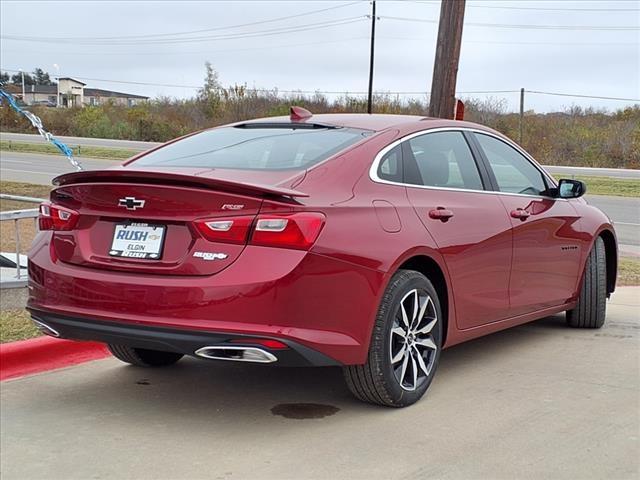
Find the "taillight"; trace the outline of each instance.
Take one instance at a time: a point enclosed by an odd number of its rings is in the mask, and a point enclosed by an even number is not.
[[[314,244],[322,229],[325,221],[325,217],[322,213],[308,212],[301,212],[287,215],[275,215],[263,214],[258,216],[255,225],[251,238],[250,243],[256,245],[306,250]]]
[[[218,218],[194,221],[194,224],[199,233],[207,240],[215,242],[243,244],[249,243],[255,245],[306,250],[310,248],[316,241],[324,225],[325,217],[322,213],[310,212],[302,212],[289,214],[261,214],[256,217],[246,216]]]
[[[210,241],[228,243],[245,244],[247,240],[249,231],[254,217],[250,216],[240,216],[238,217],[220,218],[205,220],[200,220],[193,222],[196,228],[204,238]]]
[[[38,221],[40,230],[70,231],[75,227],[79,218],[79,213],[73,210],[47,202],[40,205]]]

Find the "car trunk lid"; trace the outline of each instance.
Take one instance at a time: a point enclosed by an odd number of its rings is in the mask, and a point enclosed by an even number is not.
[[[296,179],[271,176],[268,184],[243,181],[218,171],[214,174],[210,169],[188,169],[164,170],[119,168],[115,169],[69,173],[56,178],[53,183],[59,186],[51,194],[52,202],[80,213],[78,223],[72,231],[54,231],[52,243],[53,252],[60,261],[90,268],[169,275],[211,275],[223,270],[236,260],[245,248],[245,243],[225,243],[208,240],[194,227],[197,220],[218,220],[230,217],[242,217],[250,223],[257,214],[265,198],[276,198],[286,202],[306,194],[277,184],[284,182],[288,184]]]

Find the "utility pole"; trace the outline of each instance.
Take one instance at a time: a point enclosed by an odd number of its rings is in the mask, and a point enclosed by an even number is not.
[[[524,111],[524,103],[525,89],[521,87],[520,96],[520,102],[519,125],[519,143],[522,147],[523,137],[523,133]]]
[[[367,113],[372,114],[373,85],[374,63],[375,39],[376,8],[376,1],[374,0],[372,2],[371,27],[370,59],[369,80],[368,90],[368,94]]]
[[[26,96],[25,87],[25,83],[24,72],[21,68],[20,70],[21,77],[22,91],[22,102],[26,104],[26,99],[25,94]]]
[[[56,81],[57,79],[57,84],[56,93],[57,91],[56,100],[56,108],[59,108],[60,104],[60,76],[59,78],[60,73],[60,71],[59,73],[60,68],[58,64],[53,64],[53,66],[56,70],[57,74]]]
[[[455,92],[461,44],[465,6],[465,0],[441,0],[441,7],[437,42],[428,116],[449,119],[454,119],[455,99]]]

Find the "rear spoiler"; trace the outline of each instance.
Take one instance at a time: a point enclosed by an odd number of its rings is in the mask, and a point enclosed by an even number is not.
[[[246,183],[223,179],[218,179],[206,176],[191,175],[169,172],[134,170],[122,168],[123,169],[94,170],[69,173],[55,177],[52,182],[54,186],[61,186],[86,183],[107,183],[112,182],[133,183],[170,184],[192,186],[217,189],[235,193],[265,196],[310,197],[305,193],[287,188],[269,185]]]

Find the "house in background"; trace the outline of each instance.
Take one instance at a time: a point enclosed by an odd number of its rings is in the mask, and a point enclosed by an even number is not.
[[[10,84],[5,87],[10,93],[28,105],[36,105],[57,106],[69,108],[74,107],[82,107],[88,105],[102,105],[110,102],[119,105],[131,107],[143,101],[147,101],[149,97],[101,89],[86,88],[86,84],[70,77],[63,77],[58,80],[59,85],[26,85],[23,99],[21,85]],[[55,102],[58,95],[60,102]]]
[[[57,85],[26,85],[24,99],[23,97],[21,85],[9,84],[3,87],[16,98],[28,105],[40,104],[43,105],[56,106]]]
[[[131,107],[141,102],[147,101],[149,97],[100,89],[88,88],[84,88],[84,105],[101,105],[110,102],[112,102],[117,105],[121,105]]]

